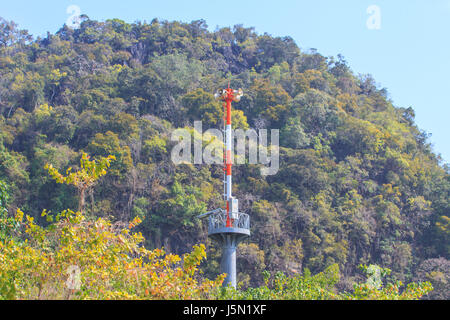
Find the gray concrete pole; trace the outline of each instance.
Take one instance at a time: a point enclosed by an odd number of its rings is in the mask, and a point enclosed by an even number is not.
[[[236,278],[236,251],[237,243],[235,235],[225,235],[225,238],[223,242],[222,253],[221,270],[221,274],[226,273],[227,275],[222,286],[226,286],[230,285],[236,288],[237,281]]]

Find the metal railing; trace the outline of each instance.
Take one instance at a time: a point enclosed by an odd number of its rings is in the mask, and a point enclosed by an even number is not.
[[[210,214],[208,218],[208,232],[213,233],[217,230],[222,229],[227,227],[227,216],[225,212],[215,212],[217,213]],[[242,213],[238,213],[236,219],[231,219],[231,228],[250,229],[250,218],[248,214]]]

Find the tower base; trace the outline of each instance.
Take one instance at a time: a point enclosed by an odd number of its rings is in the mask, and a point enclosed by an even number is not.
[[[217,233],[213,235],[209,235],[216,240],[222,245],[222,257],[220,266],[220,270],[221,274],[226,274],[226,277],[223,283],[223,287],[229,286],[236,287],[237,283],[236,270],[236,250],[238,245],[250,235],[247,229],[245,233],[227,232]]]
[[[221,273],[227,275],[222,286],[231,286],[236,287],[237,282],[236,275],[236,248],[242,241],[250,236],[250,220],[249,215],[242,213],[237,213],[236,219],[231,219],[231,228],[227,223],[227,215],[221,210],[216,212],[208,213],[209,218],[208,225],[208,233],[209,237],[221,244],[222,248]]]

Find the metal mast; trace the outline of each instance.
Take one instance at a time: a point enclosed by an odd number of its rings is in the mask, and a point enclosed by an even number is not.
[[[223,285],[226,286],[230,285],[236,288],[236,249],[238,244],[250,235],[250,220],[248,215],[244,213],[240,213],[238,207],[238,200],[232,196],[232,159],[233,154],[232,149],[233,141],[232,132],[231,105],[232,101],[238,102],[243,94],[242,90],[232,90],[228,85],[228,89],[220,89],[215,95],[215,99],[224,101],[224,181],[224,199],[226,203],[225,209],[217,209],[201,215],[198,218],[208,217],[208,235],[213,239],[221,243],[222,250],[221,273],[227,274],[226,278]]]

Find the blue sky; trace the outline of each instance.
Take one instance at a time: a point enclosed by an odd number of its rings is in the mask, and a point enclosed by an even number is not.
[[[131,0],[125,1],[107,0],[43,0],[35,1],[15,0],[0,4],[0,16],[18,23],[21,28],[27,29],[35,36],[44,36],[47,31],[56,32],[70,17],[66,9],[71,5],[75,5],[92,19],[103,20],[110,18],[119,18],[131,23],[137,20],[150,22],[154,18],[188,22],[204,18],[212,32],[216,28],[242,24],[247,27],[254,27],[259,34],[266,32],[274,36],[291,36],[302,49],[316,48],[320,53],[327,56],[340,54],[344,56],[355,73],[371,73],[382,88],[386,86],[395,105],[401,107],[413,107],[416,113],[416,121],[420,128],[432,134],[431,140],[435,152],[441,154],[445,162],[450,163],[450,40],[450,0],[340,0],[317,0],[313,1],[291,0],[268,1],[264,0],[231,0],[227,1],[207,0],[178,1],[174,0]],[[367,20],[373,17],[373,13],[366,10],[373,5],[379,8],[380,29],[368,29]]]

